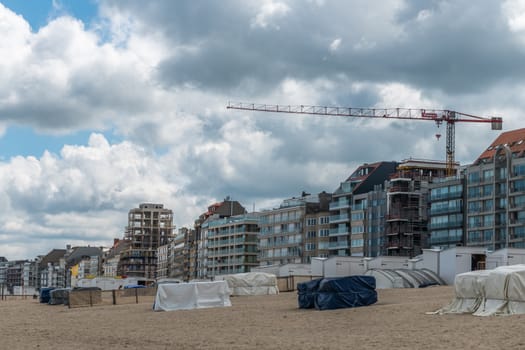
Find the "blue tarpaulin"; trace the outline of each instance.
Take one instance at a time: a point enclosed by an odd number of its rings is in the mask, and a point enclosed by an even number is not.
[[[375,280],[374,276],[349,276],[338,278],[323,278],[297,284],[299,308],[314,308],[321,310],[366,306],[377,302],[377,296]]]
[[[40,299],[39,297],[40,303],[49,303],[50,299],[50,292],[56,288],[54,287],[46,287],[40,289]]]
[[[300,283],[297,284],[298,298],[299,308],[315,308],[315,298],[317,291],[319,287],[319,283],[321,282],[322,278],[318,279]]]

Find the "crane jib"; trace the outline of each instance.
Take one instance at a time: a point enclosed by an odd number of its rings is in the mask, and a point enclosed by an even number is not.
[[[448,110],[426,109],[396,108],[361,108],[341,107],[319,106],[297,105],[279,105],[275,104],[271,105],[239,102],[235,103],[229,102],[226,108],[231,109],[279,113],[350,117],[379,118],[413,120],[427,120],[434,121],[439,126],[442,122],[446,122],[447,128],[447,143],[446,148],[447,170],[447,175],[452,176],[455,172],[454,152],[455,146],[455,124],[459,122],[480,123],[491,123],[491,130],[502,130],[502,125],[503,121],[501,117],[481,117],[465,113]]]

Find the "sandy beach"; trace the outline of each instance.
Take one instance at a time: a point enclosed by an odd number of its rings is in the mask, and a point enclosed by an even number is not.
[[[452,286],[418,289],[398,289],[378,290],[378,303],[367,307],[321,311],[298,309],[297,294],[292,292],[269,296],[231,297],[233,307],[165,312],[155,312],[151,310],[151,303],[124,305],[87,307],[71,309],[66,307],[41,304],[34,300],[13,300],[0,302],[1,349],[293,349],[496,349],[501,348],[516,349],[525,348],[525,337],[521,333],[525,316],[521,315],[510,316],[478,317],[470,315],[429,315],[425,313],[436,310],[447,304],[453,297]]]

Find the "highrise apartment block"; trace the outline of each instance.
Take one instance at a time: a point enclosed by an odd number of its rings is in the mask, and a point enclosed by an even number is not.
[[[120,258],[118,268],[119,275],[149,278],[153,279],[156,278],[157,262],[157,248],[168,243],[173,237],[173,215],[172,210],[164,208],[163,204],[143,203],[137,208],[130,210],[128,216],[128,224],[125,234],[124,239],[130,242],[128,247],[120,253]]]
[[[318,232],[322,230],[324,236],[328,226],[325,222],[321,223],[316,220],[328,217],[328,206],[331,195],[325,192],[315,195],[304,193],[298,198],[292,198],[284,200],[279,207],[271,210],[265,210],[260,213],[260,251],[259,258],[261,266],[294,263],[306,263],[312,256],[317,254],[318,245],[317,240],[313,243],[308,239],[308,254],[305,255],[305,245],[306,239],[305,235],[309,232]],[[320,212],[324,212],[324,214],[312,215]]]
[[[384,233],[386,219],[387,205],[386,207],[387,198],[384,184],[375,184],[373,190],[366,193],[366,209],[364,213],[365,221],[365,234],[363,255],[367,257],[374,257],[386,255],[386,239]]]
[[[467,191],[467,218],[466,245],[471,246],[481,246],[493,251],[505,247],[520,248],[525,248],[525,128],[501,133],[496,139],[478,158],[472,165],[467,167],[466,173]]]
[[[465,184],[464,169],[456,176],[441,178],[435,178],[432,184],[430,184],[430,201],[429,240],[428,245],[432,247],[444,249],[465,245],[464,237],[465,217],[465,196],[466,188]]]
[[[369,229],[369,223],[377,224],[377,220],[370,221],[366,214],[369,207],[368,197],[370,192],[377,191],[376,185],[383,185],[386,180],[396,171],[397,162],[379,162],[371,164],[364,164],[359,167],[334,191],[332,199],[329,205],[330,215],[330,228],[329,232],[330,242],[330,246],[329,255],[346,256],[364,256],[367,244],[367,232]]]
[[[212,218],[212,220],[239,215],[247,214],[246,209],[237,201],[230,200],[230,197],[226,197],[224,201],[210,205],[205,213],[201,214],[195,222],[194,228],[195,234],[195,240],[189,251],[191,261],[194,265],[190,267],[191,278],[204,279],[208,278],[208,250],[207,246],[208,242],[208,238],[203,231],[203,225],[208,219]]]
[[[329,206],[330,194],[325,194],[322,204],[321,202],[318,210],[311,210],[305,214],[305,224],[304,247],[302,260],[306,263],[310,263],[313,257],[328,257],[330,252],[330,240],[329,233],[330,229],[329,218],[330,220],[328,206]]]
[[[259,219],[257,213],[252,213],[220,218],[211,216],[202,226],[203,233],[207,238],[207,266],[206,273],[208,278],[214,278],[220,275],[251,272],[251,268],[259,265],[258,256],[258,245]]]

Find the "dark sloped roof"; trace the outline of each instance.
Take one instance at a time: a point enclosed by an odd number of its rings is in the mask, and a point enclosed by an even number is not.
[[[41,266],[47,266],[48,263],[52,263],[55,264],[59,262],[60,258],[63,258],[67,252],[66,249],[52,249],[48,254],[44,256],[40,263]]]
[[[88,256],[88,257],[95,256],[101,256],[103,253],[101,249],[97,247],[75,247],[72,252],[66,259],[67,264],[72,265],[78,264],[82,259],[83,257]]]

